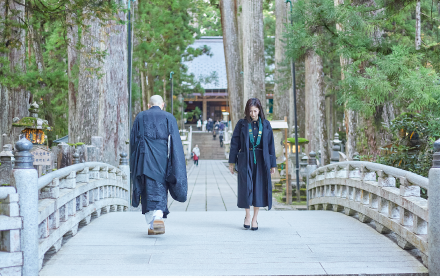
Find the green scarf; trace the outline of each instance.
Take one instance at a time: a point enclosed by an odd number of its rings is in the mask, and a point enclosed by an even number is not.
[[[251,123],[248,123],[249,133],[250,142],[252,147],[252,149],[254,156],[254,164],[256,164],[256,160],[255,149],[260,143],[262,134],[263,128],[261,120],[261,118],[259,118],[259,130],[257,139],[256,144],[254,141],[252,129],[252,127]]]

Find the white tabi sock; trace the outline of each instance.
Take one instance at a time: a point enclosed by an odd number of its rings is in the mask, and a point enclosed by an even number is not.
[[[146,213],[145,214],[145,219],[148,225],[149,225],[149,229],[153,229],[154,216],[154,212],[156,211],[150,211]]]

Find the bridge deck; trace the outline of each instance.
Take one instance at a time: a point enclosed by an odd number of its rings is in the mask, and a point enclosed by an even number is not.
[[[190,172],[190,193],[192,197],[187,204],[171,204],[172,212],[166,222],[166,234],[159,236],[148,236],[145,220],[140,212],[116,212],[103,215],[79,231],[77,235],[66,242],[59,252],[50,259],[41,270],[40,275],[196,275],[324,275],[365,274],[427,274],[427,269],[416,259],[385,236],[379,234],[372,228],[344,214],[327,211],[261,211],[259,219],[260,228],[256,232],[242,229],[244,211],[225,211],[233,209],[234,197],[233,176],[227,173],[220,161],[211,161],[205,164],[200,160],[200,166]]]

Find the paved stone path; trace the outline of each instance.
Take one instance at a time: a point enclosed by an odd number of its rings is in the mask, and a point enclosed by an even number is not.
[[[66,242],[58,253],[45,263],[39,275],[125,275],[305,275],[414,274],[427,274],[427,270],[420,262],[389,239],[368,226],[351,217],[329,211],[261,211],[259,217],[259,231],[243,230],[244,211],[236,211],[235,179],[219,161],[200,161],[198,168],[193,168],[189,175],[190,200],[185,204],[172,203],[169,218],[166,222],[166,234],[158,236],[148,236],[146,224],[141,212],[115,212],[103,215],[79,231],[77,235]]]
[[[174,201],[169,196],[169,207],[170,211],[223,211],[242,210],[237,207],[237,183],[236,176],[231,174],[226,166],[225,167],[226,160],[200,160],[199,165],[191,168],[188,172],[188,199],[186,203],[181,203]]]

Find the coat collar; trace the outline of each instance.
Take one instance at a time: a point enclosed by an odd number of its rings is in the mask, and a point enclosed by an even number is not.
[[[148,110],[160,110],[162,109],[158,106],[153,106]]]

